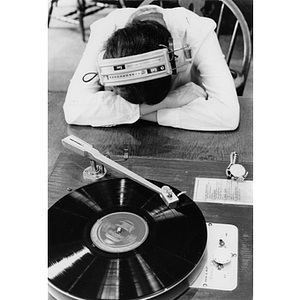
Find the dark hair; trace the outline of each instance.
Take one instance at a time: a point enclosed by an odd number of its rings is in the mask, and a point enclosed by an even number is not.
[[[107,41],[105,47],[104,59],[124,57],[139,54],[163,48],[159,45],[168,45],[168,41],[171,35],[167,28],[160,24],[159,22],[151,20],[141,21],[136,20],[126,26],[125,28],[115,31]],[[161,102],[167,95],[171,87],[171,75],[165,77],[148,81],[120,86],[115,86],[115,92],[128,101],[135,104],[141,104],[143,103],[151,105]]]

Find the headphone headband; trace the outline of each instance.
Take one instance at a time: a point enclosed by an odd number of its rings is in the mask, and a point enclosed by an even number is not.
[[[159,45],[164,48],[140,54],[118,58],[103,59],[104,52],[101,52],[98,58],[97,66],[100,79],[100,84],[104,86],[113,86],[124,85],[143,82],[168,76],[177,73],[177,69],[182,66],[176,66],[175,59],[175,52],[182,50],[184,54],[185,64],[192,62],[191,47],[187,44],[182,48],[174,49],[173,39],[171,37],[169,41],[169,46]]]
[[[130,84],[140,82],[147,81],[168,76],[172,74],[172,68],[170,63],[168,49],[160,49],[145,53],[136,55],[119,58],[107,59],[98,59],[98,71],[100,78],[100,83],[105,86],[113,86]]]

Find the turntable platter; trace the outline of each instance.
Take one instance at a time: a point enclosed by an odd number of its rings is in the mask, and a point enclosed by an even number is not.
[[[89,299],[93,300],[120,299],[124,300],[143,299],[172,299],[178,296],[190,286],[200,273],[207,240],[207,232],[205,220],[198,206],[185,194],[180,195],[178,204],[176,208],[169,208],[158,194],[130,179],[123,178],[100,181],[80,188],[65,196],[48,209],[49,282],[50,292],[58,299]],[[164,183],[154,182],[157,186],[162,187]],[[176,195],[180,192],[175,188],[171,187]]]

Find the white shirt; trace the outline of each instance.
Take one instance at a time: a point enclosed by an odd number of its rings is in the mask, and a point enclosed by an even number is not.
[[[177,8],[167,9],[160,8],[168,28],[175,42],[180,41],[191,45],[193,62],[182,67],[176,75],[172,75],[172,87],[167,97],[180,101],[192,97],[193,101],[183,106],[175,108],[166,108],[157,111],[157,120],[160,125],[192,130],[210,130],[214,131],[233,130],[237,128],[239,123],[239,105],[233,79],[226,63],[214,30],[216,25],[213,20],[199,16],[188,10],[181,7]],[[96,62],[99,54],[103,49],[104,44],[114,31],[120,28],[124,28],[129,18],[136,11],[134,7],[115,10],[105,17],[92,24],[90,37],[82,58],[71,80],[63,107],[67,124],[99,126],[110,126],[136,122],[140,117],[139,105],[130,103],[118,95],[110,91],[99,91],[99,76],[87,83],[83,82],[82,77],[89,72],[97,72]],[[176,63],[179,67],[183,62],[183,54]]]

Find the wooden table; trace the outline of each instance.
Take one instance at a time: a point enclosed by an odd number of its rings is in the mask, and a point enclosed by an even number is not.
[[[49,93],[49,194],[49,206],[71,191],[89,183],[83,179],[82,172],[89,164],[89,160],[70,151],[62,146],[61,139],[72,134],[92,144],[103,154],[109,153],[112,159],[120,159],[124,148],[128,148],[130,156],[128,161],[121,163],[127,168],[148,179],[156,180],[175,187],[182,191],[187,191],[187,195],[192,199],[196,177],[226,178],[225,170],[229,162],[229,156],[232,151],[237,151],[239,155],[239,160],[249,172],[249,179],[253,179],[252,106],[252,98],[239,98],[241,107],[241,120],[239,128],[232,132],[203,132],[189,131],[159,126],[150,122],[140,121],[132,125],[125,125],[108,128],[93,128],[86,126],[70,126],[65,123],[62,109],[65,93],[61,92]],[[178,298],[179,300],[222,299],[241,299],[245,300],[253,298],[253,212],[252,206],[204,203],[198,204],[207,222],[230,224],[234,225],[239,229],[238,278],[238,287],[233,291],[222,291],[191,288]],[[110,175],[101,180],[123,176],[117,172],[109,170]],[[49,294],[49,300],[53,298]]]
[[[234,131],[224,132],[204,132],[184,130],[160,126],[151,122],[139,121],[132,125],[124,125],[107,128],[94,128],[87,126],[70,126],[65,123],[62,107],[65,97],[65,92],[49,92],[49,172],[50,172],[60,152],[64,150],[61,144],[61,139],[71,134],[76,136],[95,146],[103,154],[108,153],[115,155],[122,155],[124,147],[128,148],[130,155],[147,157],[185,159],[196,160],[221,161],[228,161],[231,152],[236,150],[239,154],[239,162],[253,162],[253,113],[252,115],[253,103],[252,98],[239,98],[241,113],[241,120],[238,129]]]

